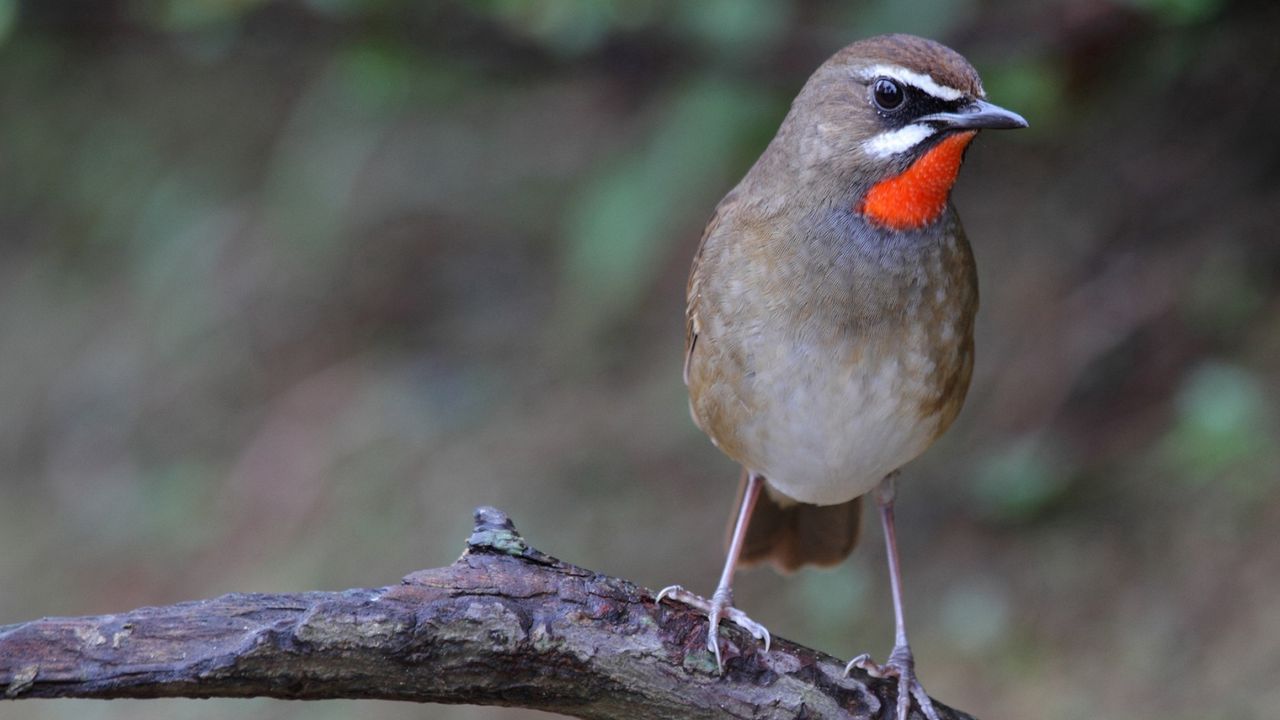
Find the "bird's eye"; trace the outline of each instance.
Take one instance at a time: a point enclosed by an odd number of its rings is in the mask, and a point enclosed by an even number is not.
[[[873,84],[873,99],[879,110],[892,111],[901,106],[905,98],[903,90],[896,82],[887,78],[879,78]]]

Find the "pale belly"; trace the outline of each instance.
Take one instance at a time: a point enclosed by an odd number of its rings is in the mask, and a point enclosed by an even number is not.
[[[691,282],[690,311],[694,341],[687,368],[691,407],[696,422],[726,454],[796,501],[820,505],[839,504],[869,492],[887,475],[920,455],[954,419],[966,392],[972,368],[972,323],[977,306],[975,267],[957,220],[950,214],[943,225],[918,236],[885,240],[861,225],[854,214],[831,213],[824,231],[806,233],[807,242],[786,244],[761,267],[758,255],[744,254],[778,238],[760,238],[744,225],[732,244],[719,244],[709,237]]]
[[[937,367],[934,358],[901,349],[919,346],[923,338],[908,330],[889,348],[849,348],[833,357],[830,350],[795,342],[793,338],[757,339],[752,356],[754,371],[748,378],[724,379],[710,396],[693,400],[694,417],[723,449],[750,470],[765,476],[770,485],[797,501],[821,505],[841,503],[871,491],[885,476],[921,454],[939,433],[940,417],[920,409],[938,390],[938,378],[951,369]],[[709,427],[699,416],[699,402],[736,402],[738,413],[733,427]]]

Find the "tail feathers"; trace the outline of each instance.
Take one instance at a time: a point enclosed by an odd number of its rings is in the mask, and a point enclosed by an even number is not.
[[[844,560],[856,546],[861,522],[861,496],[840,505],[821,506],[806,504],[773,497],[767,488],[760,495],[749,521],[740,562],[743,566],[769,561],[780,571],[790,572],[809,564],[820,566],[831,566]],[[745,489],[745,481],[738,495]]]

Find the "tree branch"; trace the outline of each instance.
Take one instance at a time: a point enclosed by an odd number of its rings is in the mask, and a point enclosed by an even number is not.
[[[569,565],[529,547],[501,511],[480,507],[465,554],[451,566],[417,572],[389,588],[291,594],[233,594],[214,599],[94,617],[50,618],[0,628],[0,686],[4,698],[271,697],[289,699],[361,698],[528,707],[584,718],[890,718],[896,684],[857,672],[845,679],[841,662],[825,654],[776,638],[769,653],[733,626],[720,629],[727,651],[723,676],[704,647],[705,617],[680,605],[655,606],[652,593],[629,582]],[[939,706],[944,719],[970,717]]]

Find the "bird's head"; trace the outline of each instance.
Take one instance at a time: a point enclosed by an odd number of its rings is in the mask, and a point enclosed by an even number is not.
[[[894,229],[912,229],[926,225],[941,216],[967,146],[979,130],[1023,128],[1028,124],[1020,115],[988,102],[977,72],[960,54],[937,42],[909,35],[883,35],[859,41],[838,52],[816,71],[799,94],[779,136],[788,137],[791,162],[801,173],[839,185],[841,196],[852,192],[854,208],[876,224]]]

